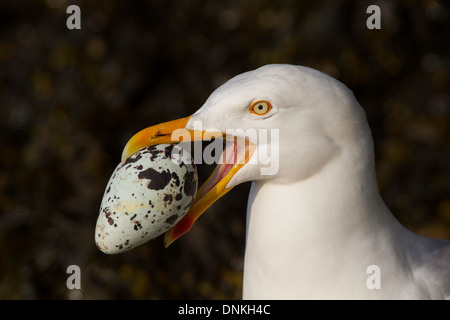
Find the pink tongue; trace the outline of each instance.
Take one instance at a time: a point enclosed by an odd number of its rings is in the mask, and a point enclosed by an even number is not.
[[[237,155],[237,143],[232,140],[226,140],[225,150],[223,152],[220,158],[219,163],[215,169],[213,175],[210,179],[208,183],[203,190],[202,196],[208,192],[221,180],[229,173],[236,161]]]

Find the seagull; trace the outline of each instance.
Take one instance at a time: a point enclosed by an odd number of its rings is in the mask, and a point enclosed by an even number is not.
[[[364,110],[359,104],[350,89],[334,78],[312,68],[285,64],[270,64],[236,76],[215,90],[200,109],[191,116],[163,123],[141,130],[130,139],[123,150],[122,162],[142,148],[162,143],[177,143],[182,138],[189,141],[222,138],[226,147],[218,164],[211,176],[199,190],[190,211],[164,236],[166,246],[188,231],[199,216],[218,199],[240,183],[252,181],[248,199],[243,286],[243,299],[450,299],[450,241],[423,237],[408,230],[395,219],[381,198],[376,180],[373,141]],[[273,170],[267,170],[267,161],[269,152]],[[268,134],[251,135],[249,131]]]

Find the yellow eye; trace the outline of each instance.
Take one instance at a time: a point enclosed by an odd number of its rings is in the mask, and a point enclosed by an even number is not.
[[[249,111],[257,115],[264,115],[268,113],[272,108],[271,104],[267,101],[257,101],[250,106]]]

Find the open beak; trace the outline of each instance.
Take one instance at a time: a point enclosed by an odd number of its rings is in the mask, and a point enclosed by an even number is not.
[[[176,224],[172,228],[166,232],[164,240],[164,246],[167,247],[178,238],[189,230],[197,219],[204,211],[232,188],[227,186],[232,177],[248,162],[255,150],[256,145],[245,139],[236,137],[225,137],[225,149],[220,158],[219,163],[211,175],[198,191],[191,207],[184,217]],[[179,143],[182,136],[182,142],[204,140],[210,140],[213,138],[223,138],[224,133],[220,132],[189,130],[185,128],[187,124],[192,116],[183,118],[159,124],[142,130],[134,135],[128,142],[124,148],[122,155],[122,163],[126,161],[129,157],[139,150],[152,145],[163,144]]]

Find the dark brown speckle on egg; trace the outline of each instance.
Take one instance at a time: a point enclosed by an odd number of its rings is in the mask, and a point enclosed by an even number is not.
[[[194,176],[194,172],[187,172],[184,176],[185,185],[184,188],[184,193],[188,196],[194,196],[196,191],[196,177]]]
[[[172,172],[172,176],[175,181],[175,184],[177,187],[180,186],[180,180],[176,172]]]
[[[143,171],[142,171],[138,174],[138,178],[141,179],[149,179],[150,181],[147,186],[149,189],[158,190],[164,189],[172,178],[172,176],[168,170],[160,172],[157,171],[152,168],[149,168]]]
[[[140,153],[136,153],[136,154],[127,159],[123,165],[124,165],[136,162],[142,158],[142,155]]]
[[[150,159],[153,162],[157,156],[161,153],[162,153],[162,150],[157,150],[156,146],[151,146],[147,148],[147,149],[152,155]]]
[[[174,147],[174,145],[170,145],[166,147],[164,151],[166,159],[167,158],[171,158],[171,154]]]
[[[172,225],[177,220],[178,216],[179,215],[175,214],[171,216],[165,220],[165,222]]]
[[[165,197],[164,195],[163,201],[167,203],[169,205],[171,204],[173,200],[173,196],[170,194],[165,194]]]

